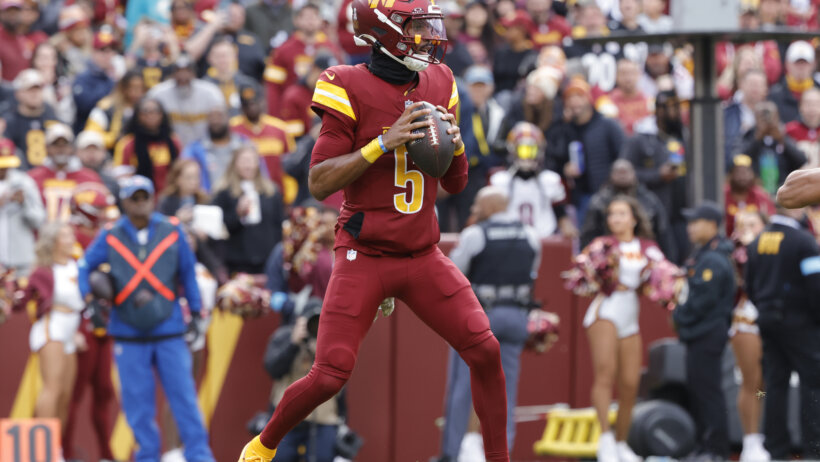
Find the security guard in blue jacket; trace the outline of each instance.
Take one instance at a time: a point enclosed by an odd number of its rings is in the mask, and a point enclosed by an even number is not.
[[[90,293],[89,273],[105,262],[109,264],[115,297],[107,331],[115,340],[115,356],[122,389],[122,406],[139,447],[134,460],[156,462],[160,461],[160,438],[155,421],[155,369],[163,386],[185,447],[185,459],[190,462],[213,462],[214,458],[208,445],[208,438],[198,406],[196,389],[193,381],[191,356],[183,336],[198,324],[192,321],[187,329],[177,300],[178,285],[182,286],[193,317],[199,317],[201,302],[195,275],[196,258],[185,239],[182,227],[154,211],[154,187],[149,179],[137,175],[126,180],[119,192],[125,214],[120,220],[103,230],[89,247],[79,266],[79,286],[85,297]]]
[[[773,459],[787,459],[791,455],[787,419],[789,383],[792,371],[798,371],[800,383],[801,428],[804,459],[820,459],[820,250],[813,236],[802,228],[798,220],[803,218],[803,210],[787,210],[779,207],[766,229],[747,247],[748,261],[745,268],[746,292],[758,311],[758,323],[763,344],[763,368],[766,391],[764,433],[765,445]]]
[[[684,210],[684,216],[688,219],[687,231],[691,242],[695,248],[693,255],[685,262],[688,274],[689,296],[684,304],[678,306],[673,313],[680,340],[687,346],[687,389],[689,396],[689,407],[697,426],[700,460],[725,460],[729,454],[727,407],[721,384],[722,378],[722,357],[728,341],[728,333],[735,294],[735,270],[730,256],[734,248],[732,243],[722,238],[719,232],[724,213],[717,204],[707,201],[694,209]]]
[[[523,225],[517,217],[506,213],[508,202],[505,190],[488,185],[478,192],[471,212],[479,223],[465,229],[460,236],[458,246],[451,251],[450,258],[469,279],[477,296],[487,311],[493,333],[499,342],[503,369],[506,380],[508,423],[507,429],[508,447],[512,448],[515,432],[513,413],[516,403],[521,354],[528,336],[528,311],[532,301],[531,291],[540,263],[541,244],[536,231],[531,227]],[[448,383],[445,400],[445,422],[443,433],[441,461],[456,461],[466,430],[471,408],[470,371],[465,362],[451,349],[448,370]]]

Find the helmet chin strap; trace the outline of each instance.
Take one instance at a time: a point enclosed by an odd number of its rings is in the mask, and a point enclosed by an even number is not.
[[[415,59],[409,56],[406,56],[401,59],[389,52],[386,48],[382,46],[377,43],[376,45],[381,52],[389,57],[398,63],[403,65],[411,71],[418,72],[422,72],[428,67],[429,63],[421,60]]]

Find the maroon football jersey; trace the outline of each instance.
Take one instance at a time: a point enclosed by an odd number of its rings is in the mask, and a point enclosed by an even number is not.
[[[344,198],[336,234],[336,247],[347,247],[372,255],[405,255],[426,251],[439,241],[439,228],[434,209],[439,180],[418,170],[402,146],[378,158],[356,181],[344,188]],[[458,95],[453,74],[446,65],[431,65],[419,75],[418,81],[405,85],[393,85],[371,74],[364,63],[356,66],[334,66],[323,72],[314,92],[312,108],[323,117],[323,129],[312,153],[311,167],[330,158],[354,152],[388,130],[411,102],[425,101],[442,106],[457,114]],[[445,190],[452,193],[460,192],[466,183],[468,165],[464,155],[456,156],[448,171],[440,181]]]
[[[102,184],[102,181],[97,173],[87,168],[74,166],[65,171],[56,171],[47,164],[35,168],[29,171],[29,175],[36,183],[40,191],[47,215],[47,222],[62,221],[69,221],[70,215],[70,200],[77,186],[87,182]]]

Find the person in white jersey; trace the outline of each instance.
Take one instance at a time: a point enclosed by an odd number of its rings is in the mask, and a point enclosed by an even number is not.
[[[540,238],[548,237],[558,232],[569,237],[576,237],[577,230],[563,209],[566,198],[566,191],[558,173],[542,168],[546,143],[541,130],[533,124],[526,122],[518,122],[508,134],[507,143],[511,167],[507,170],[499,171],[491,175],[490,184],[506,190],[509,199],[508,212],[513,213],[526,225],[535,227]]]

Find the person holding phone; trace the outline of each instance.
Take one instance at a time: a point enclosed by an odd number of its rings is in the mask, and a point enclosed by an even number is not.
[[[621,152],[621,157],[631,162],[635,168],[639,182],[657,195],[667,212],[673,239],[680,258],[671,258],[678,264],[688,254],[689,242],[686,232],[686,221],[681,212],[686,207],[687,189],[687,147],[684,140],[688,138],[681,118],[680,101],[674,91],[659,92],[656,98],[654,118],[645,119],[635,124],[635,135],[627,139]]]
[[[805,154],[797,147],[795,143],[785,132],[775,102],[765,101],[758,104],[755,108],[756,125],[754,129],[749,130],[744,137],[744,147],[742,151],[751,158],[754,171],[759,178],[762,187],[771,195],[775,195],[777,190],[785,181],[788,174],[803,167],[807,161]]]

